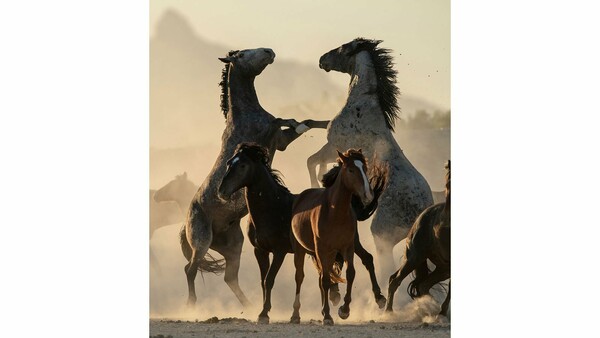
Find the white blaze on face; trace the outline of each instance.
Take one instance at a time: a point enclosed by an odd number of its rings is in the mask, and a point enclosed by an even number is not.
[[[370,201],[372,198],[372,197],[370,189],[369,182],[363,168],[363,164],[362,161],[358,160],[354,160],[354,163],[356,167],[358,167],[362,175],[363,179],[364,187],[366,196]]]

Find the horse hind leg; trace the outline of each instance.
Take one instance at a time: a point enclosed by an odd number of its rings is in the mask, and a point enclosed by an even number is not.
[[[195,290],[195,280],[201,261],[208,250],[210,243],[212,240],[212,231],[208,226],[209,231],[203,233],[206,235],[202,241],[196,241],[193,248],[187,240],[186,230],[187,232],[185,225],[180,232],[180,242],[183,254],[188,261],[184,268],[184,273],[185,271],[188,287],[188,297],[187,306],[193,306],[196,302],[197,298]]]
[[[336,152],[334,148],[327,142],[321,149],[314,154],[308,157],[307,161],[307,165],[312,188],[320,188],[319,180],[323,175],[326,171],[328,163],[333,163],[336,159]],[[316,166],[319,166],[319,170],[318,175],[316,173]]]
[[[191,307],[191,306],[195,305],[197,298],[195,290],[195,279],[202,259],[208,250],[208,246],[196,249],[192,249],[192,254],[189,262],[184,268],[186,275],[188,287],[188,298],[187,305]]]
[[[365,267],[369,274],[375,301],[380,309],[384,307],[386,303],[386,298],[381,294],[381,290],[378,284],[376,276],[375,269],[373,261],[373,256],[364,248],[360,242],[358,231],[356,233],[354,245],[356,255],[360,258],[362,263]]]
[[[240,266],[240,260],[244,237],[239,226],[239,220],[236,224],[232,224],[227,232],[220,234],[219,238],[215,238],[213,242],[213,249],[221,254],[225,259],[225,271],[224,280],[238,299],[244,308],[252,306],[239,285],[238,275]]]

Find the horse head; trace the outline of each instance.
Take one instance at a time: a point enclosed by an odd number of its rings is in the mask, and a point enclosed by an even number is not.
[[[194,193],[197,189],[194,183],[187,178],[187,172],[182,173],[184,174],[178,175],[174,179],[158,190],[156,192],[154,195],[154,200],[157,202],[172,201],[176,201],[183,198],[187,198],[189,195]]]
[[[343,154],[338,151],[338,155],[341,166],[341,175],[342,183],[355,195],[359,197],[364,205],[368,205],[373,199],[374,194],[366,174],[367,170],[367,165],[366,160],[361,150],[350,149]]]
[[[251,76],[257,76],[270,64],[274,62],[275,54],[273,50],[269,48],[259,48],[255,49],[249,49],[237,51],[230,51],[227,56],[219,59],[221,61],[227,64],[232,71],[234,70],[244,75]]]
[[[269,158],[267,149],[259,145],[252,143],[240,143],[237,147],[232,157],[226,163],[227,167],[226,172],[218,188],[218,197],[225,200],[230,199],[232,194],[251,183],[254,176],[257,165],[268,165]]]
[[[335,48],[321,56],[319,60],[319,67],[327,72],[332,70],[345,73],[351,74],[356,60],[356,56],[359,52],[373,50],[378,44],[382,42],[381,40],[373,40],[361,38],[357,38],[352,41]]]

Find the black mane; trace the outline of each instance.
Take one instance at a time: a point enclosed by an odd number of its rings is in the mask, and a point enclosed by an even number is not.
[[[377,78],[377,92],[380,105],[384,113],[387,127],[393,131],[395,126],[395,121],[399,116],[400,109],[398,105],[397,98],[400,92],[396,84],[397,71],[393,69],[393,65],[392,50],[384,48],[378,48],[376,45],[383,41],[362,38],[358,38],[354,40],[362,42],[363,49],[369,52],[371,56]]]
[[[233,156],[234,157],[240,153],[242,153],[247,156],[254,161],[262,163],[266,168],[272,178],[279,187],[287,192],[290,192],[283,181],[281,177],[281,173],[277,170],[272,168],[269,164],[269,159],[268,150],[264,147],[252,142],[245,142],[241,143],[237,146]]]
[[[223,114],[226,119],[229,108],[228,85],[228,80],[230,67],[230,63],[226,63],[222,71],[221,80],[219,84],[221,88],[220,103],[220,107]],[[226,57],[232,56],[240,51],[237,50],[233,50],[227,53]]]

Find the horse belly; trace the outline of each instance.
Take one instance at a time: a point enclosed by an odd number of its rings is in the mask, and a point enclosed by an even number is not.
[[[315,251],[314,242],[314,237],[311,226],[310,221],[310,216],[306,217],[305,213],[301,213],[294,216],[292,220],[292,232],[296,240],[303,248],[312,253],[316,252]]]

